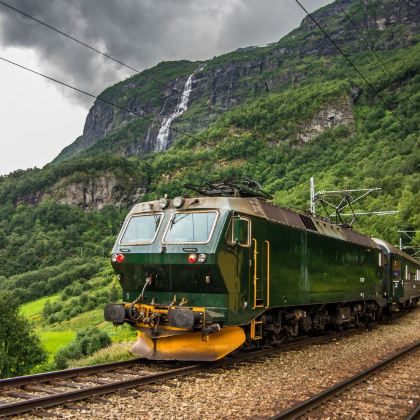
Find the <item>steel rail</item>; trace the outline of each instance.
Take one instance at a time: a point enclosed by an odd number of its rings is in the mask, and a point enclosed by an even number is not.
[[[230,355],[223,359],[213,362],[205,362],[154,374],[97,385],[66,392],[56,391],[58,393],[0,405],[0,416],[21,414],[32,410],[46,408],[110,393],[120,390],[133,388],[138,386],[147,385],[195,373],[206,370],[222,368],[257,358],[272,355],[282,351],[292,351],[308,344],[317,344],[327,342],[333,339],[343,338],[350,334],[357,333],[361,330],[353,330],[353,329],[300,339],[295,341],[283,343],[273,346],[234,355]],[[28,384],[48,382],[57,379],[66,379],[78,376],[84,376],[89,374],[117,370],[122,367],[133,366],[141,362],[149,364],[154,362],[146,359],[138,358],[131,360],[57,371],[0,380],[0,388],[17,388]]]
[[[406,417],[406,420],[415,420],[420,418],[420,404],[417,404],[416,408]]]
[[[312,337],[285,344],[282,344],[276,347],[269,347],[236,356],[231,356],[225,359],[213,362],[205,362],[185,367],[178,368],[163,372],[112,382],[108,384],[103,384],[66,392],[61,392],[31,399],[0,405],[0,416],[5,416],[25,413],[32,410],[46,408],[110,393],[117,391],[151,384],[188,375],[206,370],[222,368],[257,358],[270,355],[280,351],[293,350],[308,344],[320,343],[338,335],[323,335],[325,336]],[[39,382],[45,382],[52,379],[72,377],[87,373],[96,373],[105,369],[94,369],[95,368],[106,366],[108,371],[116,368],[117,363],[87,367],[92,369],[80,368],[28,376],[28,381],[24,381],[26,377],[12,378],[4,381],[9,381],[9,387],[23,385],[34,382],[34,378],[38,378]],[[128,364],[142,359],[136,359],[133,361],[119,362],[125,366]],[[11,380],[15,380],[14,384]]]
[[[6,387],[18,387],[36,382],[37,383],[47,382],[52,380],[69,378],[81,375],[100,372],[107,371],[139,364],[140,362],[151,363],[146,359],[136,358],[129,360],[96,365],[62,370],[29,375],[10,378],[0,380],[0,389]]]
[[[0,406],[0,416],[5,416],[19,414],[36,409],[44,408],[84,399],[89,397],[101,395],[142,385],[146,385],[164,380],[172,379],[176,377],[184,376],[201,370],[201,365],[194,365],[175,369],[169,371],[130,379],[117,381],[110,383],[87,388],[82,388],[77,390],[54,394],[6,404]]]
[[[413,344],[397,352],[367,369],[341,382],[306,400],[297,404],[286,410],[281,412],[270,418],[270,420],[281,419],[281,420],[290,419],[295,419],[307,413],[324,402],[339,394],[352,386],[357,384],[366,378],[371,376],[379,370],[385,367],[391,363],[398,360],[404,356],[420,347],[420,341],[418,341]]]

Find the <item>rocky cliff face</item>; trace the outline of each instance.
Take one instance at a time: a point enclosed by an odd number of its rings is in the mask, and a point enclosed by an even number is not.
[[[50,192],[45,194],[43,199],[52,198],[61,204],[65,204],[90,210],[94,209],[99,210],[107,205],[126,206],[132,205],[140,201],[145,192],[144,188],[137,186],[131,186],[125,181],[123,181],[113,174],[105,173],[96,177],[91,177],[83,181],[70,183],[69,184],[65,178],[53,186]]]
[[[108,205],[114,205],[120,207],[130,207],[140,201],[146,192],[146,187],[137,184],[132,180],[123,179],[112,173],[108,172],[103,172],[90,176],[86,176],[83,180],[77,181],[73,181],[65,177],[61,179],[49,188],[35,193],[22,196],[14,203],[16,206],[21,203],[33,205],[37,205],[43,201],[51,199],[58,203],[78,207],[84,210],[100,210]]]
[[[169,147],[177,135],[170,131],[163,148],[156,146],[161,125],[167,123],[176,112],[180,104],[188,78],[193,74],[191,90],[188,95],[187,110],[180,116],[171,120],[172,127],[180,127],[184,131],[196,132],[208,126],[221,113],[243,103],[248,98],[266,94],[281,89],[286,85],[302,82],[310,75],[299,68],[299,61],[309,57],[327,57],[336,55],[337,51],[309,18],[305,18],[300,27],[278,42],[262,48],[252,47],[239,50],[203,63],[179,62],[165,63],[122,82],[105,91],[101,96],[126,108],[139,115],[154,116],[154,124],[97,100],[87,116],[83,135],[61,152],[56,161],[60,161],[82,154],[109,152],[127,155],[142,155]],[[313,14],[343,50],[353,52],[370,48],[360,36],[361,31],[366,34],[374,48],[380,50],[400,48],[417,42],[416,34],[420,33],[420,0],[356,0],[341,0],[325,7]],[[298,137],[303,141],[307,141],[326,127],[342,123],[352,125],[351,109],[345,104],[345,110],[335,112],[333,108],[320,109],[307,129],[302,131]],[[149,74],[166,83],[166,88],[142,77]],[[347,19],[340,6],[345,9],[351,20]],[[172,69],[172,74],[168,74],[168,69]],[[204,64],[204,68],[197,71]]]
[[[341,126],[345,126],[349,128],[351,133],[354,131],[355,125],[354,117],[352,107],[353,102],[350,96],[342,98],[319,109],[319,111],[314,114],[311,120],[304,123],[301,131],[298,135],[299,140],[303,143],[306,143],[325,131],[326,129]]]

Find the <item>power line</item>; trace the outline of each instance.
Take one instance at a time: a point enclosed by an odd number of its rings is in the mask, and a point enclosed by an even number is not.
[[[137,73],[141,72],[137,69],[84,42],[47,23],[44,22],[26,13],[3,1],[0,1],[0,4],[44,26],[93,51]],[[156,120],[131,111],[128,109],[105,100],[97,96],[84,91],[80,89],[30,69],[6,59],[2,58],[3,60],[55,82],[99,100],[129,113],[148,120],[154,124]],[[344,52],[315,19],[304,7],[298,0],[295,0],[299,5],[316,25],[354,69],[365,82],[373,92],[374,96],[378,96],[385,106],[387,105],[382,97],[377,93],[372,85]],[[141,76],[145,78],[172,90],[176,95],[184,96],[185,94],[180,92],[176,89],[161,81],[152,77],[142,74]],[[392,114],[408,132],[409,135],[413,135],[408,128],[392,109],[388,109]],[[170,131],[171,130],[198,140],[194,137],[186,133],[169,127]],[[214,109],[211,110],[221,114],[225,112]],[[376,57],[382,62],[379,56]],[[347,16],[346,12],[340,7]]]
[[[105,99],[74,86],[64,82],[52,77],[46,75],[37,71],[0,56],[0,60],[42,77],[49,80],[66,87],[90,97],[112,106],[116,108],[124,111],[130,114],[154,123],[155,123],[155,119],[138,113]],[[203,143],[209,146],[213,146],[211,144],[205,141],[199,139],[187,133],[169,126],[168,129],[172,131],[190,138],[198,142]],[[161,122],[160,126],[164,125]]]
[[[368,86],[373,92],[373,96],[377,96],[380,100],[388,109],[394,117],[407,132],[408,135],[413,137],[416,143],[420,141],[410,132],[411,131],[392,109],[388,108],[387,104],[381,95],[377,92],[373,86],[358,68],[351,60],[348,56],[340,47],[331,37],[317,20],[307,10],[299,0],[294,0],[321,31],[323,34],[333,45],[351,66]]]
[[[69,34],[27,13],[3,1],[0,1],[0,5],[2,5],[22,15],[27,18],[36,22],[51,30],[56,32],[65,37],[84,47],[89,49],[94,52],[99,54],[137,73],[140,73],[140,70],[127,64],[121,60],[116,58]],[[156,83],[164,87],[169,89],[177,96],[182,97],[186,96],[186,94],[168,85],[168,83],[163,82],[153,77],[145,75],[143,70],[143,73],[141,73],[141,77]],[[209,107],[211,111],[221,115],[225,112],[212,107]]]
[[[27,18],[36,22],[51,30],[52,30],[69,39],[107,58],[137,73],[141,71],[125,63],[119,59],[115,58],[108,54],[96,48],[53,26],[32,16],[25,12],[3,1],[0,1],[0,5],[2,5],[26,17]],[[147,79],[172,90],[176,94],[182,97],[185,95],[176,89],[171,87],[166,83],[152,77],[146,75],[142,73],[141,76]],[[213,111],[217,112],[216,110]]]

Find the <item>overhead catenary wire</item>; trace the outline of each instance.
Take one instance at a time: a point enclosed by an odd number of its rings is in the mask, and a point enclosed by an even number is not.
[[[304,6],[299,0],[295,0],[295,1],[305,13],[320,30],[323,34],[332,44],[339,52],[350,65],[367,85],[373,93],[373,96],[377,96],[383,104],[387,109],[406,131],[408,136],[412,136],[415,142],[419,143],[418,139],[411,131],[407,126],[392,109],[388,108],[387,104],[383,97],[378,93],[370,82],[342,49],[334,40],[323,27],[314,17]]]
[[[139,74],[139,70],[104,52],[47,23],[38,19],[23,11],[5,2],[0,0],[0,4],[24,16],[29,19],[34,21],[91,50],[129,69]],[[338,45],[329,35],[316,19],[308,12],[299,0],[295,1],[335,47],[340,53],[359,75],[372,91],[375,97],[376,95],[387,108],[387,105],[385,101],[363,74]],[[155,78],[143,74],[140,76],[170,89],[177,95],[182,97],[186,94],[180,92],[176,89],[161,81]],[[412,135],[417,143],[418,141],[410,131],[406,125],[393,110],[388,108],[394,117],[408,133],[408,135]],[[108,101],[109,104],[137,116],[150,120],[155,125],[156,119],[148,118]],[[103,99],[95,95],[90,94],[79,89],[74,89],[105,102]],[[62,84],[66,84],[37,72],[33,72],[39,75]],[[210,109],[216,113],[222,114],[225,112],[212,108]],[[371,50],[383,64],[386,67],[384,63],[372,48],[370,47]],[[339,3],[340,8],[346,15],[350,20],[350,18]],[[169,127],[170,130],[177,132],[177,130]],[[73,86],[66,86],[70,88],[74,88]],[[161,121],[160,126],[164,125]],[[187,135],[187,133],[181,133]],[[23,68],[24,66],[19,66]]]
[[[154,123],[156,122],[155,119],[138,113],[129,109],[125,107],[114,103],[97,95],[93,94],[82,89],[47,75],[15,62],[4,57],[0,56],[0,60],[37,75],[51,81],[71,89],[75,91],[95,99],[112,106],[116,108],[126,112],[132,115]],[[200,143],[206,144],[211,147],[211,144],[192,135],[183,131],[173,128],[169,126],[168,129],[174,132],[190,138]],[[159,126],[163,126],[162,122]]]
[[[3,1],[0,1],[0,5],[2,5],[19,14],[53,31],[94,52],[103,56],[108,59],[113,61],[120,65],[140,74],[140,70],[126,63],[119,59],[114,57],[107,53],[91,45],[86,42],[79,39],[74,36],[67,33],[60,29],[33,16],[28,13],[21,10]],[[141,74],[142,78],[149,80],[166,88],[170,90],[177,96],[183,98],[186,94],[169,85],[168,83],[163,82],[157,78],[146,75],[143,70]],[[213,107],[209,107],[213,113],[222,115],[224,112]]]
[[[140,70],[126,63],[119,59],[114,57],[103,51],[102,51],[95,47],[55,27],[50,24],[43,21],[3,1],[0,1],[0,5],[2,5],[7,8],[15,12],[20,14],[25,17],[40,24],[49,29],[56,32],[65,37],[94,52],[103,56],[108,59],[113,61],[122,66],[127,68],[136,73],[140,73]],[[163,82],[153,77],[144,74],[144,71],[140,76],[169,89],[178,96],[183,97],[185,94]],[[211,110],[217,113],[223,113],[215,109]]]

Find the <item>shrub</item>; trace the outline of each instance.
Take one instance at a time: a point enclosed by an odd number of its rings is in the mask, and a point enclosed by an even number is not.
[[[71,318],[76,316],[82,312],[82,308],[78,305],[77,305],[73,307],[69,313],[69,317]]]
[[[80,295],[79,300],[79,305],[83,307],[89,303],[90,296],[89,295],[87,292],[84,292]]]
[[[29,372],[32,368],[46,360],[46,353],[41,344],[39,339],[31,330],[29,322],[19,314],[18,303],[9,293],[1,292],[0,295],[0,376],[2,378],[21,375]]]
[[[53,313],[53,307],[50,302],[51,301],[47,300],[44,305],[42,313],[43,318],[46,319]]]
[[[90,327],[86,329],[78,332],[75,339],[65,347],[61,348],[56,354],[54,360],[55,368],[60,369],[64,369],[68,367],[69,360],[76,360],[90,355],[102,348],[109,346],[111,344],[111,340],[108,334],[104,331],[99,330],[97,327]]]
[[[119,292],[118,288],[114,285],[113,285],[109,292],[109,298],[108,296],[109,302],[117,302],[119,298]]]

